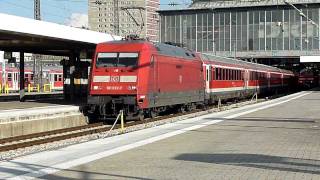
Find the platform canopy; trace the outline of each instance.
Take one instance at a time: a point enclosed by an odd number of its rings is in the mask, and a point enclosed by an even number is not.
[[[71,27],[54,23],[36,20],[28,18],[21,17],[0,13],[0,17],[1,21],[0,26],[0,50],[7,51],[25,52],[42,54],[57,55],[69,55],[73,51],[85,51],[89,52],[94,50],[97,43],[121,39],[121,37],[89,30]]]

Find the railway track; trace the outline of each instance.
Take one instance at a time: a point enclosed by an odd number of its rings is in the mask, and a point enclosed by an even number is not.
[[[3,152],[23,148],[54,142],[79,137],[87,135],[100,133],[107,132],[111,130],[111,125],[106,125],[103,123],[96,123],[87,125],[68,128],[44,132],[25,135],[19,136],[0,139],[0,152]],[[151,122],[158,121],[165,119],[193,113],[200,111],[201,110],[195,110],[190,112],[174,114],[164,116],[160,116],[156,118],[152,119],[146,119],[142,121],[131,121],[126,123],[125,126],[128,127],[132,126]],[[114,130],[122,128],[120,124],[115,124]]]

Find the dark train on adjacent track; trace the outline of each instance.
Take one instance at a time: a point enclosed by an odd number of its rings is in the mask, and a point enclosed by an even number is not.
[[[102,117],[106,118],[115,116],[123,109],[127,118],[137,118],[142,119],[146,116],[153,118],[161,112],[171,109],[175,109],[182,112],[194,109],[199,106],[215,103],[219,100],[224,100],[232,98],[242,98],[251,96],[257,93],[273,93],[291,88],[294,84],[294,74],[290,71],[280,69],[264,65],[252,63],[234,59],[197,53],[188,49],[161,43],[157,43],[141,40],[124,40],[98,44],[92,64],[87,107],[86,108],[89,115]]]

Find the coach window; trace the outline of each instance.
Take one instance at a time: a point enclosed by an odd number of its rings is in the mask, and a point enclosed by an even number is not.
[[[220,68],[220,80],[224,80],[224,69],[222,68]]]
[[[231,80],[235,79],[233,77],[233,71],[234,70],[230,69],[230,80]]]
[[[226,69],[222,69],[222,80],[225,80],[226,78]]]
[[[237,79],[235,77],[235,70],[232,70],[232,80],[233,80]]]
[[[12,74],[10,73],[8,73],[8,81],[12,81]]]
[[[221,80],[221,75],[222,77],[221,72],[222,71],[221,68],[218,68],[218,78],[216,79]]]
[[[229,74],[229,70],[227,69],[225,69],[225,80],[228,80],[229,76],[228,78]]]
[[[235,80],[238,80],[238,70],[235,70]]]
[[[228,80],[228,69],[225,69],[225,71],[224,80]]]

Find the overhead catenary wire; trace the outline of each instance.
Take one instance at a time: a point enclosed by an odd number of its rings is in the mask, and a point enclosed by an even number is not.
[[[30,9],[34,9],[31,7],[30,7],[23,5],[15,3],[9,0],[2,0],[2,2],[12,6],[21,8],[25,10],[29,10],[27,11],[33,14],[33,11],[30,11]],[[71,18],[66,16],[60,15],[56,15],[58,14],[48,12],[46,11],[47,12],[43,12],[41,13],[47,16],[51,16],[58,17],[66,19],[70,19]]]

